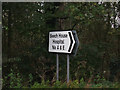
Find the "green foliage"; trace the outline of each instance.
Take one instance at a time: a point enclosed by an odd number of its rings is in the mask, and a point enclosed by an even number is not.
[[[54,82],[52,88],[67,88],[67,85],[65,81],[64,83],[60,81],[56,81],[55,84]]]
[[[56,81],[52,86],[44,82],[45,83],[41,82],[43,83],[39,83],[35,82],[33,86],[30,87],[33,88],[119,88],[120,83],[119,85],[119,83],[112,83],[108,81],[105,80],[105,81],[95,84],[96,83],[91,83],[87,84],[83,79],[83,77],[80,81],[80,82],[77,80],[71,81],[67,84],[66,82],[62,83],[61,81]]]
[[[33,84],[34,85],[30,87],[32,88],[50,88],[49,83],[49,81],[45,82],[44,80],[40,83],[36,82]]]
[[[79,81],[78,80],[74,80],[74,81],[70,83],[69,87],[72,88],[79,88]]]
[[[32,88],[40,88],[42,86],[38,83],[36,81],[33,86],[30,87]]]
[[[107,81],[103,78],[99,78],[101,77],[99,75],[95,76],[98,78],[93,81],[98,83],[92,83],[94,82],[89,83],[85,82],[83,78],[82,77],[80,81],[78,80],[70,81],[69,83],[58,81],[54,82],[56,83],[50,84],[50,83],[49,79],[48,81],[41,80],[43,81],[41,83],[35,82],[34,81],[33,86],[31,82],[33,81],[33,79],[32,74],[29,74],[29,84],[31,85],[27,86],[29,85],[25,85],[21,82],[23,82],[23,78],[21,78],[21,76],[18,72],[16,75],[13,71],[12,69],[11,72],[11,73],[3,79],[3,87],[6,88],[4,87],[12,88],[119,88],[120,84],[120,83],[116,82],[117,83],[113,83],[109,81]],[[8,86],[9,83],[9,87]]]
[[[74,80],[74,81],[70,83],[69,87],[72,88],[84,88],[86,85],[86,83],[82,77],[80,81],[76,80]]]
[[[86,84],[86,81],[85,83],[84,78],[81,78],[79,86],[79,88],[84,88]]]
[[[21,88],[22,86],[22,78],[20,74],[19,73],[15,73],[11,68],[11,73],[7,75],[9,76],[5,76],[3,80],[3,87],[7,87],[6,86],[10,88]]]
[[[61,86],[61,82],[60,81],[56,81],[53,86],[55,87],[53,88],[59,88]]]
[[[93,84],[89,87],[96,88],[120,88],[116,85],[120,85],[116,83],[112,83],[109,81],[103,81],[103,82],[95,84]]]
[[[32,74],[29,74],[29,83],[31,84],[33,80],[33,78]]]

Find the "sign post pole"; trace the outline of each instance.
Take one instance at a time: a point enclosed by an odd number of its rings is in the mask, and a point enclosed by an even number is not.
[[[69,81],[69,54],[67,54],[67,84]]]
[[[57,53],[56,56],[56,63],[57,69],[56,67],[57,77],[57,82],[59,79],[59,57]]]

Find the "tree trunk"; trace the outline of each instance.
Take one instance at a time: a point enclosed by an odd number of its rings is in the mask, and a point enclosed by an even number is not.
[[[8,46],[7,51],[8,55],[7,58],[9,59],[11,56],[11,4],[9,4],[9,8],[8,17]]]

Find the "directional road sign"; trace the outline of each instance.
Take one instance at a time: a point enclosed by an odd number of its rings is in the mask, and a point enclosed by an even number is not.
[[[49,52],[64,53],[68,53],[68,54],[72,53],[73,47],[74,49],[75,41],[72,31],[51,31],[53,32],[49,32]]]

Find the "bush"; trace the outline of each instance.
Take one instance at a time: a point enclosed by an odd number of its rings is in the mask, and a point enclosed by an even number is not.
[[[84,78],[81,78],[79,86],[80,88],[84,88],[86,84],[86,81],[85,83]]]
[[[12,88],[21,88],[22,86],[22,79],[19,73],[14,73],[12,69],[11,68],[11,73],[4,77],[3,82],[3,87]]]
[[[32,88],[50,88],[49,83],[49,81],[45,82],[43,79],[42,83],[35,82],[33,85],[33,86],[30,87]]]
[[[116,82],[112,82],[108,81],[103,78],[99,78],[101,77],[99,75],[95,76],[98,77],[94,79],[94,82],[86,83],[84,79],[85,78],[81,78],[80,82],[79,80],[69,81],[69,83],[58,81],[57,81],[51,85],[50,82],[51,81],[44,81],[43,79],[41,83],[39,83],[35,81],[33,81],[33,77],[32,74],[27,75],[29,76],[29,80],[26,82],[29,82],[29,84],[23,84],[23,79],[19,73],[12,72],[14,71],[11,69],[10,75],[9,73],[7,76],[4,76],[3,83],[3,88],[118,88],[120,87],[120,83]],[[33,82],[33,86],[32,84]]]
[[[71,82],[69,87],[72,88],[79,88],[79,81],[77,80],[73,80],[75,81]]]
[[[63,83],[60,81],[56,81],[53,85],[52,87],[55,88],[67,88],[67,84],[65,82]]]

